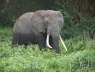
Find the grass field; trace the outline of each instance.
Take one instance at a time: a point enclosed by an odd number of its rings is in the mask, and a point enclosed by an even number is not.
[[[12,30],[11,28],[0,28],[0,72],[95,72],[95,40],[87,39],[88,38],[84,39],[79,37],[67,40],[65,40],[65,42],[68,48],[68,49],[67,53],[62,46],[60,43],[61,53],[61,55],[58,55],[53,52],[54,51],[48,50],[44,52],[39,51],[39,49],[37,45],[29,46],[25,49],[25,48],[22,47],[24,46],[20,46],[16,48],[12,49],[11,46]]]

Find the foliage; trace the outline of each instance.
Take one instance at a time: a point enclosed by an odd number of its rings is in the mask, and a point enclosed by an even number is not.
[[[80,20],[77,20],[77,18],[73,19],[75,20],[73,21],[72,15],[71,15],[67,12],[62,10],[61,12],[64,13],[64,25],[61,33],[63,37],[68,39],[69,38],[80,37],[78,36],[86,37],[84,36],[89,37],[92,39],[94,39],[95,37],[95,17],[84,17],[80,16]]]
[[[21,0],[0,0],[0,68],[0,72],[95,72],[95,39],[94,41],[95,33],[95,0],[25,0],[27,1]],[[61,34],[65,39],[67,38],[68,40],[65,40],[66,45],[68,49],[67,53],[62,46],[60,43],[61,53],[62,51],[61,55],[58,55],[54,52],[48,49],[47,51],[43,52],[39,51],[38,45],[28,46],[26,50],[23,46],[16,47],[15,49],[11,48],[12,30],[9,26],[12,26],[17,18],[22,14],[25,12],[38,10],[40,9],[49,9],[58,10],[62,12],[65,20],[63,29],[62,30]],[[1,27],[1,26],[3,26],[5,27]],[[93,39],[90,39],[91,38]]]
[[[23,46],[19,46],[15,48],[11,48],[11,37],[12,35],[11,28],[5,28],[1,29],[0,27],[0,35],[1,33],[0,38],[0,72],[95,72],[95,43],[94,45],[95,41],[95,40],[85,40],[81,38],[75,38],[67,40],[65,40],[66,46],[68,47],[68,51],[66,52],[60,43],[61,51],[61,55],[55,54],[56,53],[48,49],[47,51],[43,52],[39,51],[39,49],[37,45],[33,45],[29,46],[25,49]],[[5,37],[1,38],[5,33],[6,33]],[[8,36],[8,37],[6,40],[5,38]]]
[[[63,37],[69,39],[69,38],[73,38],[81,35],[82,36],[86,35],[87,36],[93,39],[95,36],[95,7],[94,9],[95,5],[95,1],[93,0],[83,0],[85,1],[79,0],[25,0],[27,1],[21,0],[0,0],[0,26],[13,26],[13,23],[14,25],[16,19],[21,15],[26,12],[32,11],[45,9],[45,10],[49,9],[61,11],[64,17],[64,22],[65,20],[64,26],[62,30],[62,33],[61,33]]]

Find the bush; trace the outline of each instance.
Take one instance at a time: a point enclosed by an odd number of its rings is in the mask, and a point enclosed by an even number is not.
[[[43,52],[39,51],[39,49],[37,45],[29,46],[28,45],[27,49],[23,48],[23,46],[19,46],[13,49],[11,47],[11,38],[6,39],[8,40],[3,40],[2,42],[0,38],[0,72],[82,72],[80,71],[87,72],[95,72],[95,43],[94,45],[95,41],[95,40],[84,40],[79,38],[75,38],[67,40],[65,40],[66,45],[68,49],[67,53],[62,46],[60,43],[61,51],[61,55],[54,54],[56,53],[50,50]],[[6,32],[2,32],[2,34],[7,33],[6,31],[9,28],[5,28],[7,29],[2,31],[4,31]],[[10,38],[11,36],[11,30],[9,35],[9,32],[8,34]]]

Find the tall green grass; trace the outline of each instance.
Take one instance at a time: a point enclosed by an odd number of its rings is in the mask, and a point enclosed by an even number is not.
[[[67,53],[64,48],[63,48],[61,44],[60,45],[61,51],[61,55],[56,54],[56,53],[51,50],[48,49],[47,51],[43,52],[40,51],[38,47],[38,45],[31,45],[26,48],[26,49],[22,46],[14,47],[16,48],[11,48],[11,37],[12,33],[10,28],[9,30],[8,28],[6,29],[2,29],[0,32],[1,33],[3,33],[0,36],[0,72],[95,72],[95,40],[86,40],[79,38],[70,39],[65,41],[66,45],[68,49]],[[7,37],[8,35],[8,38],[5,38]],[[5,37],[3,37],[4,35]]]

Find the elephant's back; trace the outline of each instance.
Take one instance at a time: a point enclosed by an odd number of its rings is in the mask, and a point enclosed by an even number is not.
[[[19,32],[24,33],[30,33],[30,31],[31,27],[30,29],[31,24],[31,20],[32,16],[34,13],[32,12],[28,12],[26,13],[25,13],[18,18],[15,23],[13,28],[13,32],[21,33]]]

